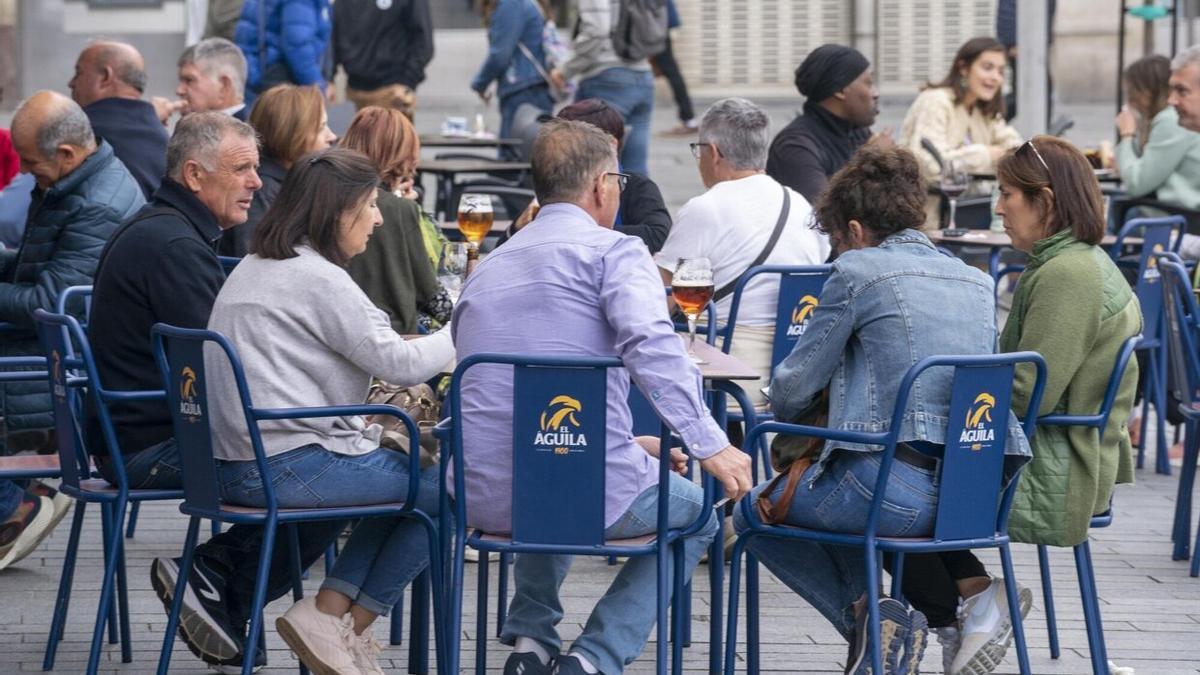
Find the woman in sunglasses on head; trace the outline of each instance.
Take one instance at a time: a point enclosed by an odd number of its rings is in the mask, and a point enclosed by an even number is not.
[[[999,341],[1001,352],[1036,351],[1046,359],[1048,372],[1040,411],[1026,409],[1035,376],[1032,367],[1018,366],[1011,407],[1016,415],[1093,414],[1101,407],[1108,379],[1124,341],[1142,331],[1141,311],[1131,288],[1100,243],[1106,230],[1100,190],[1088,160],[1069,142],[1049,136],[1038,136],[1002,156],[997,167],[1000,196],[996,209],[1015,248],[1030,255],[1015,293],[1012,309]],[[1033,459],[1022,472],[1011,511],[1008,531],[1013,541],[1068,547],[1084,542],[1092,515],[1107,512],[1114,484],[1133,482],[1133,465],[1127,427],[1137,381],[1136,363],[1131,362],[1124,375],[1102,440],[1098,430],[1080,427],[1039,427],[1032,441]],[[931,619],[956,608],[956,623],[936,631],[942,644],[947,674],[983,675],[999,665],[1012,638],[1002,581],[989,577],[981,563],[948,565],[942,554],[906,555],[904,595]],[[1032,598],[1029,589],[1020,587],[1021,613],[1027,614]]]

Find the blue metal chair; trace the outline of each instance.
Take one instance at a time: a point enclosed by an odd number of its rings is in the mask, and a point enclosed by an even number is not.
[[[1180,402],[1179,409],[1185,420],[1184,449],[1173,523],[1172,539],[1174,544],[1172,556],[1174,560],[1186,560],[1189,556],[1190,531],[1193,493],[1198,457],[1200,453],[1200,379],[1200,306],[1192,290],[1186,270],[1178,258],[1169,254],[1160,257],[1159,268],[1163,276],[1163,291],[1165,298],[1164,324],[1176,392]],[[1194,577],[1200,575],[1200,554],[1193,558],[1190,574]],[[1197,531],[1196,549],[1200,549],[1200,530]]]
[[[113,643],[118,620],[122,647],[122,661],[128,663],[132,659],[122,532],[126,506],[141,501],[179,499],[183,493],[178,490],[145,490],[129,488],[120,447],[107,406],[116,402],[162,400],[162,391],[118,392],[106,389],[100,381],[87,337],[75,318],[38,309],[33,313],[38,335],[46,352],[62,481],[59,490],[77,501],[43,664],[45,670],[52,670],[58,645],[64,630],[81,530],[87,504],[99,503],[102,515],[105,561],[99,602],[87,669],[88,674],[96,672],[99,665],[101,641],[107,621]],[[81,388],[85,388],[94,406],[118,481],[117,487],[100,478],[91,478],[89,457],[83,442],[79,417],[82,412]],[[117,617],[112,614],[114,580],[119,598]]]
[[[1089,542],[1086,540],[1073,548],[1090,650],[1094,672],[1107,673],[1107,658],[1098,599],[1091,558]],[[1124,342],[1111,373],[1099,411],[1090,415],[1053,414],[1040,417],[1037,421],[1038,426],[1079,426],[1097,429],[1102,438],[1112,412],[1116,395],[1130,360],[1142,336],[1133,336]],[[1047,547],[1039,544],[1037,547],[1051,657],[1057,659],[1060,654]],[[1107,512],[1093,517],[1089,523],[1092,528],[1108,527],[1112,521],[1111,505]]]
[[[227,275],[231,273],[241,261],[241,257],[229,256],[218,256],[219,261],[225,274]]]
[[[1018,477],[1014,476],[1003,490],[1004,449],[1008,433],[1006,413],[981,418],[978,412],[986,402],[996,411],[1009,411],[1014,370],[1017,364],[1032,364],[1038,374],[1029,401],[1029,410],[1038,410],[1047,369],[1041,356],[1030,351],[1009,354],[929,357],[912,366],[902,380],[888,432],[855,432],[773,422],[760,423],[749,432],[748,443],[767,433],[789,434],[882,446],[880,468],[863,534],[838,533],[762,523],[750,498],[738,504],[750,528],[739,535],[732,559],[724,673],[732,675],[735,666],[740,565],[749,540],[762,536],[864,548],[866,561],[876,561],[880,552],[894,553],[893,597],[900,598],[904,554],[984,548],[999,548],[1021,674],[1030,673],[1007,532],[1007,520]],[[954,367],[945,450],[941,459],[938,508],[933,536],[918,538],[878,537],[876,530],[910,390],[923,372],[936,367]],[[759,673],[757,562],[747,553],[747,673]],[[866,580],[873,673],[883,673],[878,609],[880,574],[877,564],[867,562]],[[1034,418],[1031,414],[1022,426],[1027,437],[1034,432]],[[990,432],[982,444],[977,440],[981,428]],[[972,423],[971,417],[980,418],[981,426]]]
[[[668,548],[676,554],[671,607],[675,617],[683,611],[681,538],[699,530],[710,513],[706,507],[697,521],[682,529],[668,529],[668,459],[659,462],[658,534],[618,541],[605,541],[605,495],[604,486],[606,431],[604,415],[588,411],[605,411],[608,394],[607,369],[623,367],[620,359],[587,357],[539,357],[504,354],[473,354],[459,363],[453,375],[448,399],[452,416],[439,424],[438,433],[443,442],[442,478],[445,485],[452,465],[455,501],[452,507],[447,489],[442,492],[443,545],[449,550],[451,530],[455,535],[450,561],[453,565],[447,592],[448,611],[445,673],[458,673],[465,547],[470,546],[479,551],[475,673],[487,673],[488,561],[489,552],[610,556],[658,556],[658,673],[666,673],[668,641],[672,643],[672,668],[679,672],[685,621],[668,622]],[[513,491],[511,536],[467,530],[468,516],[465,495],[461,393],[463,376],[479,364],[513,366],[514,427],[513,484],[538,484],[538,490]],[[573,435],[588,438],[586,447],[573,442],[539,444],[536,439],[543,427],[541,414],[562,397],[569,397],[578,414],[571,422]],[[712,501],[711,483],[705,482],[706,505]],[[665,433],[660,438],[667,448],[671,440]],[[560,508],[562,503],[571,503],[571,509]]]
[[[1180,215],[1161,218],[1143,218],[1131,219],[1122,226],[1109,253],[1119,266],[1132,269],[1132,262],[1120,258],[1127,238],[1140,234],[1143,241],[1137,267],[1137,280],[1133,288],[1143,312],[1144,338],[1139,344],[1137,350],[1146,352],[1147,371],[1143,380],[1141,426],[1138,445],[1137,468],[1144,466],[1144,454],[1149,417],[1149,407],[1152,403],[1155,409],[1157,449],[1156,456],[1156,472],[1169,475],[1168,446],[1166,438],[1166,351],[1161,333],[1163,294],[1159,283],[1161,275],[1158,269],[1158,254],[1168,251],[1177,252],[1187,221]]]
[[[289,525],[289,543],[293,559],[293,595],[298,600],[302,595],[296,523],[376,517],[400,517],[414,519],[426,527],[430,538],[431,559],[430,570],[435,598],[443,597],[441,552],[436,524],[431,517],[414,507],[420,484],[419,429],[401,409],[388,405],[360,405],[279,409],[257,408],[252,403],[243,368],[233,345],[224,336],[212,331],[178,328],[159,323],[152,328],[155,355],[162,375],[181,457],[184,491],[180,510],[190,518],[180,569],[190,569],[201,518],[224,522],[260,525],[264,527],[262,543],[246,645],[259,645],[269,570],[277,525]],[[333,508],[279,509],[271,482],[264,483],[265,509],[223,503],[221,499],[208,419],[207,383],[205,360],[205,344],[217,347],[209,353],[223,356],[234,375],[258,470],[263,476],[270,475],[259,429],[260,421],[382,414],[394,416],[403,422],[411,442],[408,490],[405,502]],[[158,667],[159,675],[167,674],[187,576],[180,574],[174,593]],[[426,672],[427,647],[410,654],[410,672]],[[434,602],[434,621],[439,628],[444,625],[440,602]],[[437,653],[441,662],[443,631],[436,630]],[[243,659],[243,675],[251,674],[254,658]],[[414,625],[424,625],[426,621],[414,619]],[[411,663],[415,655],[419,663]]]

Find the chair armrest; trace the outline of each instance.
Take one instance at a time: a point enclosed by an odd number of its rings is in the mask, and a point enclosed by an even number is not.
[[[104,392],[102,397],[105,402],[122,402],[145,401],[157,401],[166,399],[166,391],[158,390],[156,391],[120,391]]]

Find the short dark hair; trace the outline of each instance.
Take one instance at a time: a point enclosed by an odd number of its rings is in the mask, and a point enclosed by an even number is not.
[[[1002,156],[997,165],[997,178],[1001,184],[1017,190],[1041,213],[1045,226],[1043,238],[1069,228],[1076,240],[1093,245],[1101,244],[1105,231],[1102,194],[1092,166],[1081,152],[1068,141],[1050,136],[1038,135]],[[1053,194],[1053,209],[1043,188],[1049,188]]]
[[[909,150],[897,147],[885,149],[866,144],[831,179],[819,197],[814,211],[818,229],[826,234],[847,232],[850,220],[857,220],[877,242],[890,235],[903,230],[920,228],[925,220],[925,187],[916,158]]]
[[[373,162],[362,153],[344,148],[331,148],[301,157],[289,170],[274,201],[255,230],[251,250],[260,257],[280,260],[296,257],[295,247],[305,241],[329,261],[344,267],[350,260],[338,244],[341,216],[356,206],[379,186],[379,177]]]
[[[617,140],[618,144],[622,143],[625,131],[625,124],[622,115],[603,100],[595,97],[578,101],[561,109],[557,114],[558,119],[577,121],[589,123],[601,129]]]
[[[942,87],[950,88],[954,93],[955,104],[962,102],[967,92],[961,70],[969,67],[985,52],[999,52],[1007,57],[1007,48],[995,37],[976,37],[965,42],[957,51],[947,74],[943,80],[937,83],[929,82],[925,88]],[[986,118],[1003,118],[1005,113],[1005,103],[1003,93],[998,91],[990,101],[977,101],[974,105]]]

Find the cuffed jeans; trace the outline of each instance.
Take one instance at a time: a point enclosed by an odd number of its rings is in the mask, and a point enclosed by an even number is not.
[[[606,593],[595,606],[580,637],[574,642],[571,650],[582,654],[605,675],[617,675],[641,653],[657,618],[657,556],[633,556],[625,563]],[[518,554],[514,564],[515,594],[502,630],[501,642],[512,645],[519,636],[536,640],[553,653],[561,651],[562,641],[555,627],[564,617],[558,591],[570,568],[574,556]],[[646,535],[657,531],[658,485],[642,492],[623,515],[604,532],[607,540]],[[669,485],[669,527],[684,528],[697,520],[704,510],[703,490],[700,486],[672,472]],[[708,519],[697,533],[684,539],[684,569],[689,579],[699,560],[712,541],[718,528],[716,517],[708,512]]]
[[[648,153],[654,98],[654,85],[652,71],[616,67],[610,68],[580,82],[575,100],[594,98],[602,99],[621,114],[630,130],[625,134],[621,155],[621,168],[625,171],[648,175]]]
[[[6,521],[16,512],[20,505],[25,493],[25,489],[19,484],[11,480],[0,480],[0,522]]]
[[[331,452],[318,445],[307,445],[267,458],[277,502],[280,508],[336,507],[402,502],[408,495],[409,460],[406,454],[382,448],[366,454],[352,456]],[[403,588],[429,564],[429,539],[425,527],[413,519],[390,517],[365,518],[357,525],[322,587],[346,595],[354,603],[375,614],[386,615],[399,598]],[[220,475],[223,498],[234,503],[265,507],[263,481],[254,461],[221,462]],[[439,503],[438,469],[435,465],[422,472],[417,508],[436,519]]]
[[[756,536],[747,545],[747,549],[785,584],[811,604],[849,640],[854,630],[853,603],[866,592],[865,552],[861,547],[839,546],[807,541]],[[803,475],[788,510],[786,524],[831,532],[861,533],[865,527],[880,463],[880,453],[838,450],[831,456],[824,471],[810,488],[808,482],[817,467],[813,466]],[[899,461],[893,461],[876,531],[879,536],[928,536],[932,531],[936,515],[938,487],[935,473]],[[740,533],[748,528],[740,507],[734,509],[734,527]],[[747,498],[752,505],[768,483],[756,487]],[[781,480],[771,498],[777,501],[785,486]]]

